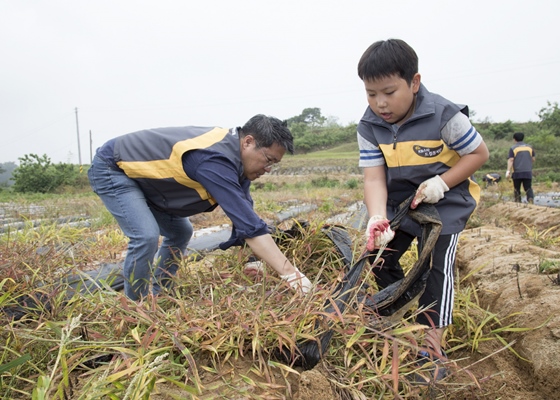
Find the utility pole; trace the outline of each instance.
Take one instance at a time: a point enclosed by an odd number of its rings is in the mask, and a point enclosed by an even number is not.
[[[82,167],[81,151],[80,142],[79,127],[78,120],[78,109],[76,106],[75,110],[76,124],[77,134],[78,152],[79,161],[80,171],[81,173]]]
[[[92,134],[90,129],[89,132],[89,141],[90,157],[90,166],[92,163],[93,154],[92,149]]]

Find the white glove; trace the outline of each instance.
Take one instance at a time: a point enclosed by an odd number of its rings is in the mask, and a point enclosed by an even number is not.
[[[262,275],[264,268],[264,263],[256,258],[252,257],[249,262],[245,263],[244,268],[244,274],[251,277],[255,277],[262,276]]]
[[[252,270],[256,272],[262,272],[264,269],[264,264],[262,261],[258,260],[255,259],[254,261],[250,261],[244,264],[244,269],[247,270]]]
[[[420,184],[419,188],[417,189],[416,194],[412,202],[411,208],[415,209],[417,205],[422,202],[433,204],[436,203],[444,197],[444,193],[448,191],[449,187],[445,183],[442,178],[438,175],[437,175]]]
[[[394,238],[395,233],[390,227],[390,221],[384,217],[380,215],[373,215],[369,220],[367,226],[365,235],[367,240],[367,244],[366,248],[370,251],[380,247],[385,246]]]
[[[291,287],[296,290],[301,289],[303,293],[307,293],[312,289],[312,285],[309,279],[302,273],[301,273],[297,267],[293,267],[295,268],[295,272],[291,274],[285,275],[281,275],[280,278],[288,282]]]
[[[505,175],[506,179],[509,179],[511,175],[511,172],[508,170],[507,170]]]

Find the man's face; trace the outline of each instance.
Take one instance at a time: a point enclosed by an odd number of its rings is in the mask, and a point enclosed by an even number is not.
[[[271,171],[272,165],[280,162],[286,151],[282,146],[275,144],[269,147],[265,147],[257,148],[255,139],[250,135],[248,135],[243,138],[241,145],[241,158],[244,170],[244,174],[246,178],[252,181],[258,178],[266,173]]]
[[[392,75],[389,77],[380,78],[375,80],[364,80],[364,84],[367,95],[368,103],[373,112],[388,123],[400,125],[410,117],[414,111],[415,99],[415,95],[418,91],[420,86],[420,75],[416,74],[413,79],[410,87],[405,80],[396,75]]]

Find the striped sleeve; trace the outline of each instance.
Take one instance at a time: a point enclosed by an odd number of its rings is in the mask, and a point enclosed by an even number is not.
[[[442,134],[442,138],[449,148],[456,151],[461,156],[469,154],[475,150],[483,141],[482,137],[471,123],[467,116],[460,112],[453,116],[443,128],[441,134]]]
[[[365,168],[370,167],[380,166],[385,164],[385,160],[381,151],[378,147],[373,144],[365,139],[358,133],[357,136],[360,154],[359,163],[359,167]]]

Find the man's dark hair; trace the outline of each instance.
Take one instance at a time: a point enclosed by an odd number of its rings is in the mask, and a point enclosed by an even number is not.
[[[516,142],[520,142],[524,140],[524,133],[520,132],[516,132],[515,134],[514,132],[513,138]]]
[[[287,126],[287,122],[271,116],[267,116],[262,114],[259,114],[252,117],[243,127],[239,128],[240,136],[252,135],[255,139],[257,148],[269,147],[276,143],[284,148],[289,154],[293,154],[294,150],[293,141],[293,137]]]
[[[389,77],[396,74],[410,85],[415,74],[418,73],[418,57],[415,51],[405,41],[398,39],[389,39],[384,41],[378,41],[372,44],[363,54],[358,64],[358,75],[363,80],[374,80]]]

